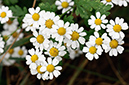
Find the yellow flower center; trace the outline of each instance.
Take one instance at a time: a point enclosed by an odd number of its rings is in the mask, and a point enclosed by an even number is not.
[[[111,2],[113,0],[106,0],[107,2]]]
[[[19,50],[18,53],[20,56],[23,55],[24,51],[23,53],[23,50]]]
[[[110,43],[110,47],[112,48],[116,48],[118,45],[118,41],[116,40],[112,40]]]
[[[56,57],[57,56],[59,52],[57,48],[53,47],[52,47],[49,52],[51,56]]]
[[[13,38],[16,38],[18,34],[19,33],[15,32],[12,34]]]
[[[47,71],[49,72],[53,72],[55,68],[52,64],[49,64],[47,67]]]
[[[7,17],[6,16],[6,12],[2,12],[0,16],[3,18]]]
[[[96,44],[98,45],[102,45],[102,43],[103,39],[101,38],[97,38],[95,41]]]
[[[67,8],[69,5],[69,3],[65,1],[63,2],[61,3],[63,4],[61,4],[63,8]]]
[[[74,31],[71,36],[71,40],[75,41],[78,40],[79,36],[79,32],[78,34],[76,31]]]
[[[49,19],[45,22],[45,24],[47,28],[51,29],[53,24],[54,24],[53,20]]]
[[[3,38],[5,41],[8,40],[9,37],[6,35],[4,35]]]
[[[42,74],[44,73],[40,71],[40,68],[43,66],[39,65],[37,68],[37,72],[41,74]]]
[[[11,25],[13,22],[13,20],[12,22],[10,18],[7,22],[7,24]]]
[[[60,27],[58,30],[58,34],[60,35],[64,35],[66,33],[66,29],[64,27]]]
[[[100,19],[96,19],[95,22],[96,25],[100,25],[102,22],[102,20]]]
[[[42,35],[38,35],[37,38],[37,42],[41,44],[42,43],[44,42],[44,37]]]
[[[32,16],[32,17],[34,21],[38,21],[40,17],[41,16],[37,13],[34,13]]]
[[[34,54],[34,55],[31,56],[31,61],[34,62],[37,60],[38,60],[38,56]]]
[[[121,30],[121,26],[119,25],[115,25],[113,28],[115,32],[120,32]]]
[[[97,51],[96,47],[93,46],[89,48],[89,52],[92,54],[96,53],[96,49]]]
[[[8,54],[13,54],[14,53],[14,49],[10,49],[8,52],[10,53]]]

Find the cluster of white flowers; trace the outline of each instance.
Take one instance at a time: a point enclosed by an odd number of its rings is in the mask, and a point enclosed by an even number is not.
[[[125,7],[129,6],[128,5],[129,0],[104,0],[100,1],[104,4],[109,5],[111,5],[112,9],[114,7],[114,3],[116,5],[122,6],[123,5]]]
[[[9,7],[1,6],[0,9],[0,21],[2,25],[3,23],[3,27],[4,29],[1,34],[2,34],[3,38],[4,38],[4,41],[3,40],[1,37],[0,40],[1,40],[0,43],[1,47],[0,48],[0,53],[3,53],[4,49],[3,51],[2,47],[3,49],[5,44],[5,47],[11,44],[12,44],[12,43],[17,36],[20,31],[21,30],[16,28],[18,28],[18,24],[19,24],[17,20],[17,18],[15,18],[11,15],[13,15],[11,10],[9,10]],[[25,58],[26,54],[27,56],[27,51],[25,47],[25,46],[21,47],[17,47],[10,49],[8,53],[7,53],[5,57],[2,61],[3,65],[9,66],[15,63],[15,60],[13,59],[9,59],[12,58]],[[21,33],[18,38],[17,40],[18,42],[18,40],[23,38],[23,33]],[[0,56],[0,58],[2,58],[4,54]],[[14,19],[12,20],[11,21],[12,16]],[[3,42],[5,41],[7,42]]]
[[[90,25],[91,29],[95,29],[94,35],[92,35],[89,37],[89,41],[85,43],[86,45],[87,46],[83,48],[83,52],[87,54],[85,55],[89,60],[93,60],[93,58],[97,59],[99,58],[99,54],[100,56],[104,50],[106,54],[108,51],[109,53],[109,55],[112,56],[117,56],[118,54],[119,52],[119,54],[123,53],[124,49],[121,45],[124,44],[123,38],[124,40],[125,34],[120,30],[127,30],[128,28],[128,27],[127,23],[125,23],[123,18],[116,17],[115,22],[112,20],[111,19],[109,24],[108,25],[108,20],[104,19],[106,18],[106,15],[103,15],[101,16],[100,12],[97,12],[96,15],[97,18],[96,18],[92,15],[91,14],[91,19],[88,20],[88,24]],[[106,29],[104,34],[103,32],[100,36],[99,31],[101,28],[104,29]]]
[[[60,19],[61,18],[57,15],[56,17],[55,13],[51,12],[46,12],[43,10],[40,11],[40,9],[38,6],[36,9],[32,8],[29,8],[29,14],[26,14],[23,20],[24,23],[23,23],[22,27],[27,31],[31,30],[33,33],[34,37],[31,38],[30,41],[33,45],[35,48],[36,49],[31,48],[33,49],[29,50],[30,55],[27,55],[26,58],[26,64],[29,65],[32,75],[36,75],[37,73],[37,77],[38,79],[42,78],[43,80],[48,79],[53,79],[53,75],[57,78],[60,74],[61,73],[57,70],[61,70],[63,68],[60,66],[58,66],[58,64],[62,59],[63,55],[64,57],[66,53],[69,52],[70,58],[72,59],[76,58],[73,56],[76,54],[80,54],[83,52],[80,52],[80,44],[82,44],[82,46],[85,42],[85,40],[84,36],[86,36],[86,32],[83,32],[85,28],[81,27],[79,29],[79,25],[74,23],[70,24],[69,22],[64,23],[64,21]],[[46,59],[46,56],[47,57],[49,58]],[[47,63],[46,61],[47,60]]]
[[[55,77],[57,77],[61,74],[60,71],[62,68],[59,64],[62,60],[64,56],[68,54],[71,59],[73,59],[78,56],[84,52],[87,55],[85,55],[88,60],[98,59],[101,54],[102,56],[102,52],[109,53],[110,56],[117,56],[119,52],[119,54],[123,53],[124,49],[121,45],[124,44],[123,38],[124,40],[125,34],[121,31],[126,29],[127,31],[128,27],[127,23],[125,23],[123,18],[116,17],[115,21],[111,20],[109,22],[106,18],[106,15],[101,15],[100,12],[96,12],[96,15],[91,15],[89,20],[88,21],[88,25],[89,23],[91,29],[94,29],[95,32],[90,36],[88,41],[86,43],[86,37],[87,33],[85,32],[83,27],[79,27],[78,23],[74,23],[64,22],[64,21],[60,19],[60,17],[53,12],[46,11],[44,10],[40,10],[40,6],[35,8],[30,8],[28,9],[29,13],[27,13],[23,19],[22,28],[26,31],[31,31],[33,35],[33,36],[30,40],[34,47],[29,50],[28,51],[29,54],[27,56],[27,51],[25,47],[26,46],[12,48],[10,49],[3,60],[3,64],[9,66],[15,63],[15,59],[14,61],[13,58],[26,58],[26,64],[29,65],[30,71],[32,75],[37,75],[37,78],[45,80],[52,79]],[[1,24],[3,24],[4,31],[2,32],[2,36],[3,36],[6,43],[2,39],[0,34],[0,53],[3,53],[4,44],[8,45],[12,44],[12,43],[19,33],[21,29],[17,29],[19,22],[18,24],[17,18],[14,18],[12,12],[8,7],[2,6],[0,8],[0,20]],[[74,2],[70,0],[57,0],[54,4],[58,6],[57,8],[58,10],[62,9],[62,13],[68,12],[66,13],[68,13],[73,10],[72,6],[74,5]],[[123,6],[121,5],[127,6],[127,4],[128,0],[103,0],[101,1],[105,4],[110,4],[113,8],[113,3],[117,5]],[[23,33],[21,33],[18,38],[17,41],[23,38]],[[105,33],[101,34],[100,34],[99,30],[105,30]],[[82,50],[79,48],[84,45],[85,45]],[[3,56],[2,54],[0,58]],[[13,21],[12,19],[13,16]]]

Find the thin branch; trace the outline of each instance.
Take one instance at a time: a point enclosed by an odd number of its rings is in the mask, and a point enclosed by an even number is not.
[[[23,30],[22,28],[19,33],[13,42],[8,49],[0,60],[0,64],[8,52],[14,44],[19,36]]]
[[[106,53],[106,56],[108,60],[111,67],[115,74],[118,78],[122,84],[123,85],[127,85],[127,84],[124,80],[120,75],[118,71],[116,69],[112,61],[108,55]]]
[[[36,0],[34,0],[32,8],[33,7],[34,9],[36,2]]]

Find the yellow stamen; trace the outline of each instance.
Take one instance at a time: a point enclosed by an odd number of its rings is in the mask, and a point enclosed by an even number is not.
[[[55,68],[52,64],[49,64],[47,67],[47,71],[49,72],[53,72]]]
[[[96,49],[97,51],[96,47],[93,46],[89,48],[89,52],[92,54],[96,53]]]

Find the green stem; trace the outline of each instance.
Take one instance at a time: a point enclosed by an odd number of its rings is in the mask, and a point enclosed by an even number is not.
[[[93,75],[98,76],[102,78],[103,78],[113,81],[117,82],[120,81],[116,79],[109,76],[106,76],[102,74],[92,71],[81,68],[73,65],[71,65],[67,63],[65,65],[69,66],[71,68],[85,72]]]

